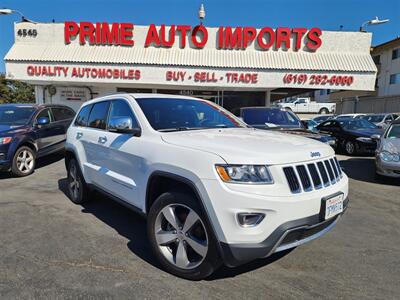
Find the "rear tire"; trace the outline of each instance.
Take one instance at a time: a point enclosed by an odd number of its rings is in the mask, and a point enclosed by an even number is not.
[[[199,204],[193,195],[188,194],[177,191],[165,193],[159,196],[150,209],[147,222],[147,229],[149,241],[152,249],[155,255],[163,267],[166,271],[179,277],[191,280],[200,280],[205,278],[212,274],[221,264],[218,253],[217,247],[217,243],[207,219]]]
[[[23,177],[32,174],[35,168],[36,162],[36,155],[35,151],[30,148],[26,146],[21,146],[23,147],[18,148],[14,155],[12,163],[11,171],[14,176],[19,177]]]
[[[76,160],[73,157],[69,162],[67,170],[68,174],[67,181],[68,186],[67,187],[70,200],[76,204],[81,204],[87,202],[89,199],[89,190],[81,172],[80,168]]]
[[[327,108],[321,108],[319,112],[319,114],[328,114],[329,112]]]

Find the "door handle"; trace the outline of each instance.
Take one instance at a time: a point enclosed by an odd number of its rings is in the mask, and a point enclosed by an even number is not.
[[[83,133],[81,132],[77,132],[76,135],[76,139],[80,139],[83,135]]]
[[[107,142],[107,138],[105,136],[103,137],[99,137],[98,139],[98,143],[103,144],[105,144]]]

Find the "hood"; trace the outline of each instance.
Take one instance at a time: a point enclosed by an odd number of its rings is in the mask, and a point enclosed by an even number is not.
[[[320,141],[325,143],[329,141],[336,140],[335,138],[329,135],[311,131],[303,128],[262,128],[265,130],[275,130],[279,132],[286,133],[303,137],[309,138]]]
[[[386,138],[381,140],[382,144],[381,150],[386,151],[393,153],[400,153],[400,138],[396,138],[390,139]]]
[[[16,126],[14,125],[10,125],[0,124],[0,136],[4,136],[10,134],[12,134],[11,135],[19,132],[22,131],[26,130],[27,125],[20,125]]]
[[[282,132],[300,136],[316,139],[320,139],[328,137],[330,137],[329,135],[325,134],[323,134],[311,131],[306,129],[298,128],[292,129],[284,128],[279,130]]]
[[[364,137],[370,137],[375,134],[382,134],[383,132],[383,130],[379,128],[375,129],[370,129],[352,130],[347,130],[347,132],[355,136]]]
[[[231,128],[229,129],[213,129],[164,133],[161,138],[166,142],[175,145],[199,150],[215,154],[224,159],[227,163],[234,164],[282,164],[306,161],[334,155],[333,150],[329,146],[314,140],[289,134],[273,131],[261,130],[249,128]],[[317,152],[321,156],[314,156]],[[310,156],[313,152],[314,157]]]

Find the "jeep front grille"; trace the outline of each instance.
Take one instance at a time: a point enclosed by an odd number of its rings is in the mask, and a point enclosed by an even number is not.
[[[336,157],[325,160],[323,160],[306,164],[302,164],[293,166],[287,166],[282,169],[284,173],[288,183],[290,191],[293,193],[308,192],[314,190],[320,189],[336,183],[343,177],[343,174],[340,166],[336,158]]]

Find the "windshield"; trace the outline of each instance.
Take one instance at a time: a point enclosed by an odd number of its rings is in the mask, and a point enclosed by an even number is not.
[[[266,123],[274,124],[279,127],[290,128],[302,128],[301,121],[291,112],[286,111],[278,109],[249,108],[242,110],[242,117],[245,122],[250,125],[264,125],[265,127]]]
[[[354,119],[343,120],[339,122],[343,127],[344,129],[351,130],[373,129],[377,129],[378,127],[372,123],[364,119],[356,119],[352,118]]]
[[[247,127],[234,116],[220,107],[207,101],[186,99],[158,98],[140,98],[136,100],[151,125],[155,130],[162,131],[188,130],[214,128],[226,128]]]
[[[396,124],[392,125],[389,129],[387,133],[387,135],[386,137],[390,139],[396,138],[400,138],[400,124]]]
[[[31,106],[8,107],[1,107],[0,105],[0,124],[9,125],[14,125],[16,126],[20,125],[24,125],[28,123],[32,116],[35,111],[35,108]]]
[[[378,123],[382,122],[385,116],[386,115],[367,115],[362,118],[370,122],[374,123]]]
[[[320,117],[315,117],[313,120],[318,123],[318,124],[323,122],[324,121],[328,120],[329,119],[333,117],[331,116],[318,116]]]

